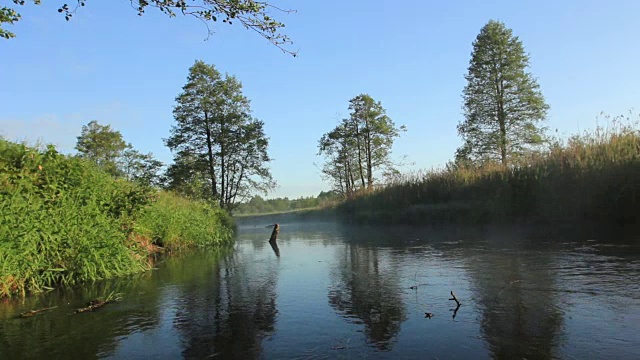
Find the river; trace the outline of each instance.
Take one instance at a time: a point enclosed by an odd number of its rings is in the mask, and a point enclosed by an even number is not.
[[[0,359],[172,359],[186,358],[255,359],[385,358],[396,359],[638,359],[640,353],[640,243],[613,239],[528,239],[513,231],[441,230],[400,227],[358,227],[329,222],[282,222],[278,243],[279,257],[267,241],[271,231],[259,223],[240,225],[234,249],[219,251],[199,251],[166,257],[147,273],[0,303]],[[111,292],[120,293],[123,299],[93,312],[74,314],[74,309]],[[21,311],[56,306],[31,318],[18,318]],[[449,292],[453,291],[461,303],[458,309]]]

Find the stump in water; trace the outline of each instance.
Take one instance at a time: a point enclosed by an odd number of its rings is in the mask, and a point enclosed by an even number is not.
[[[273,226],[273,230],[269,241],[271,242],[275,242],[277,241],[277,237],[279,232],[279,224],[274,224],[269,226]]]
[[[279,231],[279,224],[275,224],[267,226],[268,227],[273,226],[273,230],[271,236],[269,240],[269,244],[271,245],[272,249],[276,255],[277,256],[279,257],[280,255],[279,249],[277,243],[277,238]]]

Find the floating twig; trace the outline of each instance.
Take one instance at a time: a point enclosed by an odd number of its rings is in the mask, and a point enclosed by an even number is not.
[[[431,319],[434,315],[434,314],[429,312],[425,312],[425,318],[427,318]]]
[[[52,306],[54,307],[48,307],[39,309],[31,310],[24,312],[20,314],[20,317],[24,318],[29,317],[31,317],[39,313],[50,310],[58,307],[56,306]]]
[[[459,307],[461,303],[459,301],[453,291],[451,291],[451,296],[453,297],[448,300],[454,300]]]
[[[122,298],[115,296],[114,296],[113,292],[109,294],[105,300],[100,299],[96,299],[89,302],[86,307],[82,308],[75,309],[75,313],[82,313],[96,310],[110,303],[116,302],[120,300]]]

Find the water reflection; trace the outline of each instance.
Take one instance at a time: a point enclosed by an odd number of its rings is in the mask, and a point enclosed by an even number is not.
[[[156,313],[158,288],[150,273],[137,276],[107,281],[77,289],[68,289],[64,291],[56,291],[37,297],[30,297],[23,301],[13,300],[5,304],[3,318],[0,322],[0,359],[41,359],[45,358],[88,359],[97,358],[99,354],[113,351],[117,346],[117,338],[128,334],[133,331],[143,331],[155,327],[159,321]],[[103,309],[92,313],[74,314],[74,309],[85,306],[89,300],[107,296],[111,291],[126,293],[135,300],[124,305],[108,305]],[[54,305],[55,309],[24,319],[18,317],[20,312]],[[144,302],[136,304],[135,299],[145,298]],[[94,324],[100,324],[97,329]]]
[[[190,264],[200,270],[197,277],[185,284],[177,295],[173,325],[182,339],[182,357],[186,359],[199,359],[212,357],[249,359],[258,357],[261,350],[261,341],[267,335],[273,332],[277,313],[275,288],[277,281],[277,271],[271,266],[256,266],[251,256],[236,252],[227,256],[223,256],[216,262],[204,261],[199,264]]]
[[[516,250],[504,250],[498,252],[466,257],[469,274],[472,279],[474,293],[481,312],[481,331],[494,357],[499,359],[530,358],[546,359],[553,357],[560,342],[564,315],[556,291],[531,291],[531,289],[553,289],[556,285],[556,277],[552,270],[554,262],[551,252],[540,252]]]
[[[354,322],[364,324],[364,332],[371,343],[380,350],[390,350],[393,346],[393,340],[399,332],[402,322],[406,320],[406,313],[401,294],[400,283],[398,276],[399,272],[397,268],[390,264],[381,265],[379,249],[350,244],[345,244],[332,273],[333,285],[328,294],[330,304],[341,315]]]

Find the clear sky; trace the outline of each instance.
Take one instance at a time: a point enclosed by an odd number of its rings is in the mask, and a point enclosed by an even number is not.
[[[0,40],[0,134],[11,140],[39,140],[57,145],[62,152],[72,152],[82,126],[92,120],[111,125],[140,151],[151,152],[166,163],[173,157],[161,140],[169,135],[175,98],[185,83],[188,69],[198,58],[236,76],[243,83],[245,95],[251,100],[254,116],[263,120],[270,140],[271,169],[280,187],[267,197],[285,196],[294,197],[314,195],[330,187],[321,180],[318,168],[323,160],[316,156],[318,139],[337,124],[336,116],[348,115],[348,99],[365,92],[381,102],[397,125],[406,125],[408,129],[394,145],[394,157],[405,155],[416,164],[403,168],[404,172],[446,164],[461,142],[455,127],[462,118],[461,95],[473,41],[483,25],[492,18],[503,21],[522,40],[531,57],[531,68],[550,107],[548,126],[564,135],[595,127],[599,112],[617,116],[638,108],[640,100],[640,20],[640,0],[487,1],[271,0],[278,7],[298,9],[296,14],[278,15],[300,56],[296,58],[286,55],[252,32],[236,25],[220,24],[213,28],[217,33],[205,42],[206,30],[196,19],[179,17],[170,19],[151,8],[140,18],[127,0],[90,1],[68,22],[55,10],[65,1],[47,0],[40,6],[29,4],[19,8],[24,18],[10,29],[18,35],[14,40]]]

